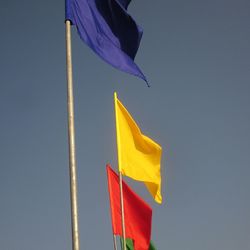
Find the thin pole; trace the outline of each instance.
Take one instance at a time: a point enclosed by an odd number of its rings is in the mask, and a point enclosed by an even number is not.
[[[122,176],[122,175],[120,167],[121,157],[120,146],[120,132],[118,116],[118,112],[117,101],[118,101],[117,97],[117,93],[115,91],[114,96],[115,116],[116,124],[117,145],[118,161],[119,178],[120,196],[120,202],[122,217],[122,226],[123,244],[123,249],[126,250],[126,243],[125,226],[124,210],[123,195]]]
[[[126,250],[126,241],[125,226],[124,210],[123,194],[122,176],[122,174],[119,170],[119,176],[120,192],[120,202],[121,206],[122,220],[122,227],[123,243],[123,250]]]
[[[72,238],[72,250],[80,250],[79,239],[78,215],[77,194],[77,182],[76,165],[75,142],[74,114],[74,109],[73,88],[72,65],[71,42],[71,24],[69,20],[66,20],[66,53],[67,75],[67,90],[68,122],[68,130],[69,152],[69,163],[70,183],[70,187],[71,209],[71,216]]]
[[[114,246],[114,250],[117,250],[117,246],[116,237],[113,233],[113,240]]]

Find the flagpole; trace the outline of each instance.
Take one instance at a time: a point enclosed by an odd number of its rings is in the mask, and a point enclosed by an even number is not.
[[[66,53],[67,75],[67,96],[68,118],[68,130],[69,152],[69,161],[70,183],[70,187],[71,209],[71,216],[72,238],[72,250],[80,250],[79,239],[78,215],[77,194],[77,182],[76,165],[75,142],[74,114],[74,109],[73,88],[72,65],[71,42],[71,24],[69,20],[66,20]]]
[[[122,176],[122,174],[120,170],[119,173],[119,177],[120,193],[120,202],[121,206],[122,220],[122,227],[123,243],[123,250],[126,250],[126,241],[125,226],[124,210],[123,194]]]
[[[126,243],[125,226],[124,210],[123,193],[122,176],[122,174],[120,170],[120,166],[119,165],[121,161],[121,154],[119,144],[120,146],[120,141],[119,124],[118,120],[117,103],[117,94],[118,93],[114,92],[114,103],[115,111],[116,129],[117,145],[118,163],[119,178],[120,196],[120,204],[122,216],[122,228],[123,242],[123,246],[124,250],[126,250]]]
[[[117,250],[117,246],[116,237],[113,233],[113,240],[114,246],[114,250]]]

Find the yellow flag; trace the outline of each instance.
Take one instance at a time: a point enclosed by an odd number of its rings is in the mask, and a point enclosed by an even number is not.
[[[116,123],[117,141],[118,155],[119,171],[124,175],[134,179],[138,181],[143,181],[156,202],[160,203],[162,202],[161,189],[161,176],[160,169],[161,153],[162,149],[158,144],[148,137],[142,134],[139,127],[137,125],[130,114],[118,99],[116,93],[114,93]]]

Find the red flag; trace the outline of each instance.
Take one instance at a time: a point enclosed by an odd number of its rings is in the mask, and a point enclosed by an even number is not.
[[[123,192],[124,210],[125,224],[126,238],[130,238],[134,240],[134,250],[148,250],[150,244],[151,232],[152,210],[150,206],[146,203],[123,181]],[[113,171],[109,165],[107,165],[108,188],[109,190],[111,212],[113,233],[122,236],[121,208],[120,205],[120,195],[119,178],[117,174]]]

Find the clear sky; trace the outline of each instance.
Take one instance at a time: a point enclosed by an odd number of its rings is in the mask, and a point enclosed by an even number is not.
[[[245,250],[250,249],[249,235],[250,231],[250,108],[250,2],[246,0],[233,0],[187,1],[181,0],[137,1],[133,0],[128,10],[145,30],[136,61],[148,78],[152,87],[148,89],[142,80],[116,70],[102,61],[82,43],[74,27],[72,33],[78,178],[80,241],[82,250],[113,249],[105,166],[109,161],[116,170],[116,145],[113,102],[113,92],[117,91],[119,98],[133,116],[144,133],[158,142],[163,147],[162,168],[162,182],[163,203],[160,207],[151,198],[142,184],[126,179],[130,186],[153,207],[153,223],[152,238],[158,250]],[[14,0],[1,2],[0,81],[0,244],[1,250],[71,250],[71,237],[68,162],[65,51],[64,0],[48,1]]]

